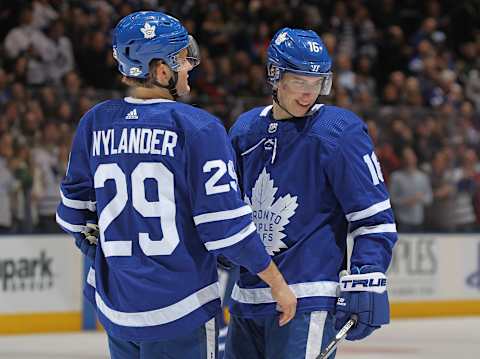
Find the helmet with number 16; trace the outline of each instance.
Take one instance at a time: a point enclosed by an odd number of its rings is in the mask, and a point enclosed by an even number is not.
[[[332,62],[327,49],[320,37],[313,30],[306,30],[286,28],[282,28],[273,37],[268,48],[267,73],[269,83],[276,87],[285,72],[289,72],[304,76],[313,76],[322,78],[319,95],[329,95],[332,83],[332,74],[331,70]]]

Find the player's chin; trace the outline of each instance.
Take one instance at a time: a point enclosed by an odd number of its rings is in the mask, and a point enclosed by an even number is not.
[[[313,104],[308,104],[306,105],[296,102],[294,108],[293,114],[298,117],[300,117],[305,116],[307,112],[308,112],[312,105]]]
[[[190,92],[190,86],[188,85],[184,85],[186,86],[182,86],[182,88],[177,88],[177,92],[179,96],[185,96],[189,94]]]

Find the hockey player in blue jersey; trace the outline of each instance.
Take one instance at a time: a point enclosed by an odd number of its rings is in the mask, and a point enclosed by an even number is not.
[[[378,161],[364,122],[350,111],[333,106],[316,104],[317,96],[329,94],[332,82],[331,61],[326,48],[319,36],[313,31],[284,28],[277,32],[269,45],[267,69],[269,82],[273,90],[273,105],[256,108],[239,116],[229,133],[237,156],[239,180],[246,202],[252,206],[254,221],[267,250],[282,272],[298,299],[297,314],[287,326],[279,327],[275,321],[275,301],[270,291],[256,276],[241,268],[240,277],[232,292],[231,318],[226,344],[226,359],[315,359],[337,331],[353,314],[359,318],[356,325],[349,333],[346,339],[355,340],[368,336],[372,331],[389,322],[389,311],[385,273],[390,262],[394,244],[397,238],[392,210]],[[339,273],[345,266],[347,233],[353,238],[354,244],[350,262],[350,274],[342,278],[339,286]],[[341,289],[337,301],[337,289]]]
[[[220,310],[216,258],[219,254],[255,273],[271,286],[274,297],[280,304],[280,325],[286,324],[295,314],[296,298],[264,248],[252,219],[251,208],[241,200],[235,169],[235,156],[226,132],[220,121],[205,111],[175,101],[177,96],[188,93],[188,72],[199,63],[198,48],[195,41],[177,19],[159,12],[139,12],[128,15],[119,22],[113,33],[113,51],[124,80],[131,88],[132,97],[102,102],[86,113],[80,121],[73,143],[67,172],[61,187],[62,200],[57,210],[57,222],[75,237],[77,246],[95,261],[88,275],[86,294],[96,307],[98,316],[108,335],[111,358],[139,358],[212,359],[217,357],[217,329],[214,317]],[[98,220],[99,240],[96,247],[93,230]]]

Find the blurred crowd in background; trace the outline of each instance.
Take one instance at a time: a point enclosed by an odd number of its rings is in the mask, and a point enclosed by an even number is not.
[[[65,173],[72,136],[80,118],[94,103],[107,98],[122,98],[126,92],[112,56],[111,31],[120,18],[136,10],[161,10],[181,19],[200,44],[202,62],[190,75],[192,92],[184,101],[204,108],[218,116],[228,129],[239,113],[252,107],[271,103],[271,90],[265,81],[266,50],[270,39],[279,28],[286,26],[313,29],[321,35],[334,61],[334,83],[332,95],[319,101],[351,109],[366,121],[389,189],[400,231],[467,232],[480,230],[480,66],[480,2],[475,0],[456,1],[426,0],[353,0],[345,1],[323,0],[167,0],[70,0],[3,1],[0,7],[0,233],[47,233],[59,231],[55,221],[56,206],[60,199],[59,184]]]

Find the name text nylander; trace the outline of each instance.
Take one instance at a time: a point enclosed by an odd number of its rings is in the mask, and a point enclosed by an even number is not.
[[[161,129],[143,128],[124,128],[122,129],[112,129],[93,131],[92,152],[92,156],[111,155],[121,154],[125,153],[142,154],[167,155],[174,158],[174,149],[177,143],[178,136],[175,132]]]

